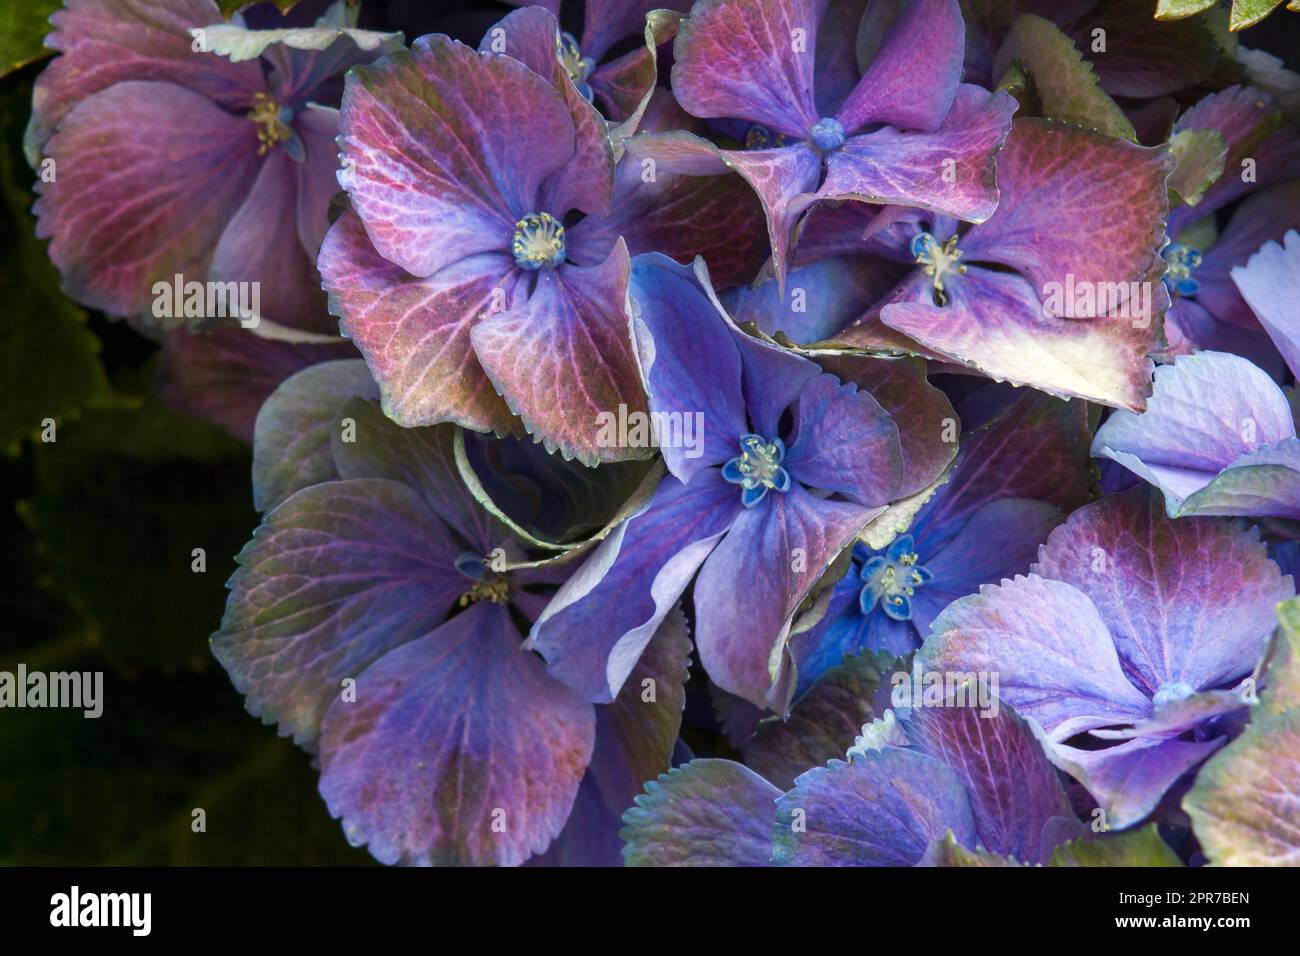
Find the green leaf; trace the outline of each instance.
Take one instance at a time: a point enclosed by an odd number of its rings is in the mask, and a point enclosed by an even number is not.
[[[1182,862],[1169,846],[1160,838],[1155,823],[1141,829],[1128,831],[1095,839],[1075,839],[1055,848],[1047,865],[1054,867],[1182,867]]]
[[[1230,18],[1230,29],[1235,32],[1251,26],[1262,20],[1282,4],[1284,0],[1233,0]]]
[[[44,37],[50,32],[49,16],[63,6],[62,0],[5,0],[0,5],[0,76],[6,75],[26,65],[50,55],[54,52],[43,45]]]
[[[1133,126],[1113,99],[1103,91],[1090,63],[1085,60],[1071,39],[1050,21],[1032,14],[1024,14],[1015,21],[998,55],[994,73],[999,76],[1005,74],[1012,63],[1017,60],[1031,77],[1044,116],[1098,130],[1111,136],[1137,141]]]
[[[1192,820],[1193,830],[1211,864],[1225,866],[1300,866],[1300,834],[1297,830],[1295,807],[1300,798],[1300,709],[1293,709],[1248,726],[1240,736],[1213,756],[1201,769],[1191,790],[1183,800],[1183,807]]]
[[[230,19],[233,14],[256,4],[260,0],[217,0],[218,9],[226,19]],[[279,9],[282,13],[286,13],[302,0],[265,0]],[[348,6],[355,6],[358,0],[347,0]]]
[[[1169,142],[1177,164],[1168,181],[1171,202],[1181,202],[1189,206],[1195,206],[1222,174],[1228,149],[1226,141],[1218,131],[1210,129],[1191,129],[1177,132]]]
[[[351,848],[319,797],[309,757],[245,714],[225,675],[215,666],[165,679],[155,673],[131,680],[115,675],[103,659],[85,656],[64,662],[57,669],[84,672],[104,671],[101,717],[87,720],[78,709],[10,709],[0,724],[0,819],[0,865],[275,865],[366,864],[367,854]],[[195,809],[203,809],[206,832],[195,832]],[[12,671],[18,662],[5,661],[4,668]]]
[[[1211,8],[1216,4],[1218,0],[1158,0],[1155,16],[1156,20],[1174,20],[1181,19],[1195,15]]]
[[[969,868],[974,867],[1019,867],[1023,865],[1009,857],[1005,857],[983,850],[970,850],[958,844],[951,830],[943,837],[936,837],[931,843],[920,865],[924,866]]]
[[[1300,597],[1280,603],[1278,607],[1279,625],[1273,640],[1264,677],[1265,687],[1261,694],[1256,720],[1277,715],[1289,710],[1300,708]]]
[[[60,293],[58,273],[47,257],[43,243],[35,238],[35,223],[28,211],[31,204],[30,173],[12,144],[20,143],[30,101],[30,83],[14,85],[0,96],[0,128],[5,132],[6,146],[0,150],[0,280],[0,300],[5,306],[5,319],[0,325],[0,381],[5,382],[5,398],[0,410],[0,451],[16,454],[23,440],[36,438],[51,419],[57,425],[76,417],[84,406],[109,406],[114,400],[98,356],[99,343],[85,325],[86,315]]]
[[[38,552],[47,568],[46,588],[70,603],[83,617],[113,665],[128,671],[145,668],[182,669],[208,660],[207,636],[220,620],[225,600],[224,581],[234,569],[233,557],[257,520],[249,502],[247,449],[212,426],[181,417],[152,399],[139,398],[139,409],[86,410],[81,420],[58,428],[55,441],[34,446],[35,491],[18,505],[20,515],[38,540]],[[195,571],[195,548],[203,549],[203,571]]]

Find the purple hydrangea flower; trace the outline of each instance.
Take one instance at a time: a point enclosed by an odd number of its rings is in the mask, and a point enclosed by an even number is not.
[[[400,35],[353,30],[333,14],[314,27],[251,31],[223,21],[214,0],[77,0],[54,14],[48,43],[60,53],[37,80],[26,147],[34,163],[44,157],[54,162],[55,176],[37,183],[38,236],[51,238],[49,251],[69,295],[112,316],[148,317],[159,297],[154,283],[174,280],[259,283],[258,314],[274,323],[321,332],[331,328],[313,263],[326,230],[337,162],[337,83],[344,71],[402,43]]]
[[[883,550],[872,550],[860,543],[854,546],[851,568],[836,586],[824,621],[800,634],[793,643],[801,692],[842,658],[865,649],[903,655],[919,646],[935,617],[952,601],[1028,569],[1049,533],[1068,513],[1089,500],[1087,469],[1089,437],[1084,403],[1066,403],[1034,393],[1023,396],[991,422],[964,436],[952,474],[922,509],[908,531]]]
[[[538,10],[519,12],[512,50],[524,59],[473,50],[443,36],[421,37],[412,48],[350,73],[342,110],[343,173],[339,173],[353,206],[330,230],[318,261],[331,304],[376,376],[387,415],[407,426],[450,420],[479,431],[518,432],[519,422],[548,447],[590,464],[645,454],[641,451],[601,443],[597,425],[603,412],[644,412],[645,402],[625,312],[629,250],[675,229],[687,244],[702,231],[692,216],[705,216],[726,235],[749,226],[744,205],[719,218],[696,194],[645,217],[611,209],[614,199],[645,212],[648,200],[632,203],[633,184],[615,176],[613,150],[602,120],[589,103],[554,86],[554,17]],[[492,115],[510,115],[510,121],[484,123]],[[586,214],[575,225],[568,214]]]
[[[965,33],[957,0],[915,0],[871,36],[874,58],[861,74],[853,51],[858,24],[844,12],[854,5],[829,5],[823,0],[702,0],[681,24],[674,46],[673,92],[686,111],[701,118],[748,122],[744,149],[718,149],[706,140],[682,132],[634,139],[628,149],[685,173],[734,169],[755,189],[765,207],[777,277],[785,278],[798,221],[814,202],[846,199],[909,205],[979,222],[988,217],[997,205],[993,158],[1006,136],[1015,102],[1007,95],[960,84]]]
[[[1156,371],[1154,392],[1144,415],[1118,410],[1098,429],[1092,453],[1118,462],[1161,490],[1170,516],[1204,515],[1268,517],[1300,519],[1300,444],[1293,415],[1285,394],[1265,373],[1245,359],[1225,353],[1205,352],[1182,357]]]
[[[1159,345],[1159,319],[1169,300],[1157,278],[1164,265],[1158,256],[1167,206],[1165,179],[1173,166],[1169,153],[1044,119],[1018,119],[996,163],[1001,197],[996,212],[985,222],[969,226],[903,209],[873,218],[865,250],[879,254],[881,242],[889,244],[894,261],[913,261],[914,270],[860,319],[834,337],[838,343],[879,350],[908,350],[939,361],[955,362],[1001,380],[1030,385],[1056,395],[1141,410],[1150,391],[1151,355]]]
[[[267,511],[263,524],[240,555],[221,629],[212,638],[213,649],[253,712],[320,757],[321,793],[348,838],[384,863],[517,864],[546,850],[571,862],[617,864],[617,819],[646,781],[667,768],[680,724],[689,645],[681,612],[669,614],[637,663],[637,686],[606,706],[596,707],[548,675],[542,659],[522,648],[521,623],[534,620],[566,571],[548,562],[529,562],[528,542],[482,507],[457,474],[452,426],[403,429],[388,421],[367,397],[376,393],[362,362],[319,364],[286,381],[259,415],[254,472],[258,504]],[[562,464],[528,446],[509,451],[513,487],[523,489]],[[477,468],[492,463],[496,444],[472,438],[466,453]],[[656,701],[641,701],[640,679],[655,680]],[[353,421],[356,441],[342,440],[340,422]],[[522,494],[509,507],[513,515],[528,505]]]
[[[551,672],[594,701],[616,696],[646,641],[698,571],[694,594],[696,644],[704,667],[719,686],[758,705],[784,712],[792,687],[786,646],[792,618],[832,561],[892,505],[933,485],[956,451],[942,440],[943,421],[953,413],[943,394],[925,384],[917,364],[861,362],[858,376],[828,374],[813,362],[739,331],[711,297],[706,278],[657,255],[637,258],[631,292],[651,411],[664,425],[694,423],[690,444],[661,434],[661,449],[669,472],[650,501],[595,550],[537,621],[529,640],[547,659]]]
[[[1128,827],[1150,814],[1166,791],[1226,742],[1220,719],[1247,706],[1242,685],[1261,658],[1274,627],[1276,603],[1295,595],[1295,583],[1270,560],[1257,531],[1223,518],[1169,518],[1151,489],[1138,487],[1081,508],[1052,533],[1030,575],[1009,580],[954,603],[939,616],[917,658],[927,670],[997,672],[1001,699],[1041,725],[1051,743],[1053,761],[1082,782],[1104,810],[1111,827]],[[1086,745],[1072,740],[1087,733]]]

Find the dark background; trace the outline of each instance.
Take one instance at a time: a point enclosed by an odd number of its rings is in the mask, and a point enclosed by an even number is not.
[[[370,856],[349,847],[319,798],[311,758],[242,710],[242,700],[208,651],[208,636],[220,622],[232,560],[258,521],[250,503],[250,450],[217,429],[169,411],[152,395],[157,347],[124,325],[84,311],[62,296],[28,212],[32,177],[19,148],[39,62],[0,81],[0,500],[0,669],[104,671],[104,713],[95,721],[68,710],[0,709],[0,864],[366,864]],[[367,0],[362,26],[403,30],[409,40],[426,32],[446,32],[473,44],[508,8],[501,4],[402,0]],[[1269,50],[1294,66],[1300,49],[1300,17],[1280,11],[1241,37],[1245,45]],[[40,443],[38,422],[56,419],[57,441]],[[191,572],[192,550],[206,550],[207,572]],[[190,829],[195,807],[206,810],[206,833]],[[0,0],[3,6],[42,0]]]

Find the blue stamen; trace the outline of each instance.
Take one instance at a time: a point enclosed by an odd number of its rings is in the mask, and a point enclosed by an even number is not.
[[[1164,256],[1167,266],[1164,280],[1168,288],[1182,297],[1193,297],[1199,292],[1200,284],[1194,277],[1195,270],[1201,265],[1203,258],[1201,251],[1189,246],[1173,243],[1165,250]]]
[[[741,455],[728,461],[722,468],[722,475],[728,482],[740,485],[742,489],[742,504],[747,508],[755,507],[771,489],[783,493],[791,488],[791,480],[788,473],[781,465],[785,452],[785,446],[779,438],[768,440],[756,434],[747,434],[740,437]]]
[[[887,616],[897,621],[909,621],[913,616],[912,598],[917,588],[933,580],[933,573],[920,564],[912,535],[902,535],[894,541],[884,555],[875,555],[867,559],[860,569],[859,576],[865,583],[859,595],[859,604],[862,614],[870,614],[878,605]]]

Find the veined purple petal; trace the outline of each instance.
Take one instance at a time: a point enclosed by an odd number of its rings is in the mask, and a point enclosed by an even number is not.
[[[905,729],[911,744],[956,771],[970,797],[976,831],[984,848],[1024,863],[1044,863],[1052,848],[1043,846],[1043,831],[1052,819],[1070,814],[1069,801],[1035,733],[1015,711],[1003,705],[990,714],[969,697],[964,706],[945,701],[943,706],[914,709]]]
[[[667,476],[647,505],[601,542],[576,572],[562,586],[533,627],[529,641],[547,659],[549,672],[593,701],[606,702],[614,699],[650,640],[709,553],[742,509],[738,489],[711,470],[698,473],[689,485]]]
[[[814,59],[819,25],[827,0],[703,0],[692,7],[691,15],[682,21],[674,46],[673,93],[687,111],[700,118],[741,118],[764,125],[787,136],[802,139],[818,117],[813,97]]]
[[[337,140],[339,129],[339,114],[337,110],[327,107],[312,105],[299,111],[294,127],[304,145],[305,161],[298,166],[297,200],[297,225],[299,241],[314,262],[331,224],[329,216],[331,199],[340,191],[336,175],[339,164]]]
[[[1273,186],[1300,175],[1300,137],[1290,128],[1277,129],[1279,114],[1278,105],[1271,95],[1258,88],[1235,86],[1207,96],[1183,113],[1174,127],[1174,131],[1209,129],[1220,133],[1229,144],[1224,173],[1195,207],[1179,207],[1170,214],[1169,233],[1176,236],[1189,223],[1219,209],[1233,200],[1260,187]],[[1248,167],[1253,171],[1252,178],[1242,175]]]
[[[643,653],[625,685],[611,704],[596,708],[596,744],[588,771],[605,805],[616,820],[631,807],[645,785],[669,770],[686,700],[686,683],[692,647],[686,617],[676,608],[665,619]]]
[[[1139,416],[1119,409],[1098,430],[1093,446],[1095,456],[1116,460],[1162,490],[1170,515],[1178,515],[1185,499],[1206,487],[1223,471],[1249,454],[1297,435],[1285,394],[1265,373],[1241,357],[1224,353],[1203,352],[1178,358],[1175,363],[1156,369],[1154,391],[1146,412]],[[1212,403],[1202,400],[1208,393],[1216,396]]]
[[[229,221],[213,251],[207,279],[221,283],[256,283],[259,290],[257,319],[268,319],[276,324],[313,332],[330,333],[336,325],[329,315],[312,258],[300,242],[298,225],[300,166],[283,148],[274,148],[264,159],[245,201]]]
[[[976,369],[991,378],[1031,386],[1063,398],[1080,397],[1111,406],[1141,409],[1150,390],[1151,358],[1159,340],[1154,299],[1161,289],[1153,289],[1150,309],[1137,299],[1118,305],[1114,315],[1084,320],[1058,318],[1049,314],[1034,287],[1024,277],[971,265],[966,273],[945,278],[946,305],[940,306],[928,301],[900,301],[884,306],[879,315],[884,324],[937,353]],[[930,279],[917,272],[907,286],[928,298]],[[1130,317],[1130,310],[1148,313]]]
[[[317,484],[295,494],[272,512],[239,557],[221,628],[212,638],[213,651],[245,698],[248,710],[305,745],[315,741],[326,709],[341,694],[341,680],[356,677],[385,653],[437,629],[468,583],[453,565],[459,549],[452,536],[414,490],[395,482],[368,479]]]
[[[496,307],[508,308],[523,297],[522,274],[506,254],[482,254],[460,261],[425,279],[416,278],[382,256],[371,243],[360,217],[349,209],[328,232],[317,263],[329,298],[330,311],[341,317],[341,330],[359,347],[379,385],[386,413],[401,425],[413,426],[451,420],[471,429],[504,433],[519,431],[519,425],[496,392],[474,354],[470,337],[471,329]]]
[[[563,99],[572,119],[574,134],[572,155],[568,161],[549,175],[541,185],[541,194],[533,207],[522,211],[520,215],[545,210],[559,217],[574,207],[593,215],[609,212],[614,164],[613,146],[606,135],[606,122],[570,79],[556,52],[560,32],[556,16],[541,7],[530,6],[511,13],[490,29],[478,47],[481,55],[502,54],[522,62],[538,75],[549,81]],[[529,108],[521,105],[520,110],[526,113]]]
[[[332,814],[341,819],[345,835],[384,863],[515,865],[544,850],[562,830],[593,749],[595,731],[592,707],[549,677],[540,659],[519,647],[520,635],[504,605],[480,601],[432,633],[387,653],[358,675],[356,701],[336,700],[322,724],[320,789]]]
[[[819,26],[816,45],[814,88],[816,110],[819,116],[833,116],[858,82],[861,73],[857,57],[857,39],[863,15],[869,4],[869,0],[844,0],[829,5]]]
[[[952,106],[961,79],[965,44],[965,27],[957,0],[913,0],[903,10],[884,38],[878,54],[836,115],[850,136],[870,124],[884,123],[900,128],[932,132],[940,127]]]
[[[1070,584],[1087,595],[1110,629],[1126,672],[1151,697],[1165,684],[1183,683],[1198,691],[1218,687],[1247,675],[1259,659],[1276,623],[1275,604],[1294,595],[1295,585],[1270,559],[1256,529],[1245,531],[1240,524],[1218,518],[1169,518],[1153,490],[1140,486],[1079,509],[1051,535],[1043,549],[1035,572]]]
[[[1297,288],[1300,284],[1300,235],[1293,228],[1286,233],[1284,246],[1274,242],[1265,243],[1245,266],[1234,268],[1231,273],[1232,278],[1295,375],[1300,369],[1300,308],[1297,304]]]
[[[837,356],[820,357],[820,363],[825,370],[871,394],[898,427],[903,469],[894,498],[908,497],[929,487],[952,461],[956,453],[954,442],[944,440],[948,423],[956,423],[956,415],[947,396],[927,381],[925,363],[917,359],[869,359],[851,355]]]
[[[970,800],[959,776],[940,760],[912,749],[887,747],[849,763],[837,760],[800,776],[794,789],[777,800],[778,812],[773,832],[773,863],[788,866],[912,866],[921,861],[931,841],[951,831],[962,846],[975,847],[977,836]],[[800,811],[801,827],[796,827],[796,811]]]
[[[229,110],[248,106],[256,93],[266,90],[261,70],[256,63],[234,63],[195,49],[191,30],[222,21],[214,0],[69,0],[50,20],[54,28],[45,44],[60,53],[38,77],[33,94],[33,115],[25,140],[32,164],[61,120],[84,99],[124,81],[157,81],[180,85]]]
[[[276,101],[296,106],[321,91],[321,87],[330,81],[340,79],[352,67],[366,64],[403,46],[402,33],[385,33],[336,27],[310,27],[273,32],[280,34],[265,49],[262,55],[270,68],[268,80]],[[227,24],[221,29],[233,31],[240,28]]]
[[[526,428],[548,448],[594,466],[597,462],[649,457],[649,449],[622,446],[603,440],[602,415],[646,413],[645,395],[633,352],[631,319],[626,309],[631,264],[625,246],[620,240],[601,265],[586,267],[566,264],[555,270],[543,267],[527,300],[482,319],[469,333],[478,360],[510,409],[520,416]]]
[[[722,464],[736,455],[737,440],[748,431],[741,386],[741,356],[732,333],[702,290],[693,271],[653,254],[634,259],[629,292],[634,307],[638,360],[647,384],[649,407],[656,414],[681,416],[684,437],[686,420],[703,425],[702,434],[695,435],[695,447],[679,447],[670,441],[661,448],[668,469],[680,480],[687,483],[701,469]]]
[[[868,392],[860,391],[855,384],[843,384],[834,375],[824,374],[813,379],[805,386],[795,407],[793,430],[787,440],[788,450],[783,464],[795,479],[810,487],[838,493],[852,501],[868,507],[882,506],[899,497],[898,491],[903,477],[903,459],[898,426],[893,419]]]
[[[1036,392],[1028,392],[988,423],[962,437],[958,461],[948,481],[918,515],[912,533],[929,548],[942,549],[986,503],[1005,498],[1031,499],[1047,502],[1066,514],[1090,500],[1088,469],[1089,446],[1088,411],[1084,402],[1064,402]]]
[[[353,440],[346,440],[341,429],[332,429],[330,435],[331,454],[339,476],[344,479],[385,479],[402,483],[418,493],[430,509],[457,537],[458,554],[468,549],[485,558],[510,536],[505,527],[478,502],[460,477],[454,457],[455,428],[448,424],[426,427],[404,428],[382,414],[368,395],[363,394],[344,403],[343,413],[354,422]]]
[[[1112,828],[1123,828],[1138,823],[1154,810],[1167,790],[1182,777],[1222,746],[1228,738],[1219,737],[1206,741],[1143,737],[1100,750],[1082,750],[1057,744],[1053,750],[1054,761],[1082,782],[1106,812],[1106,824]]]
[[[583,53],[598,61],[602,60],[607,52],[620,41],[633,36],[639,36],[643,30],[647,14],[652,10],[661,8],[684,12],[690,8],[689,0],[589,0],[585,5],[585,16],[581,47]]]
[[[254,505],[260,513],[269,511],[303,488],[339,477],[331,450],[331,436],[341,428],[340,419],[348,400],[354,396],[377,397],[377,389],[364,362],[352,359],[326,362],[307,367],[288,378],[267,398],[257,415],[254,439],[252,477]]]
[[[1007,137],[1016,103],[1007,93],[991,94],[974,86],[960,86],[952,108],[941,127],[931,132],[902,132],[890,126],[849,138],[841,148],[826,155],[826,177],[815,197],[822,200],[851,199],[874,203],[910,206],[979,223],[992,216],[999,203],[994,157]]]
[[[341,111],[342,183],[374,246],[384,258],[421,278],[478,253],[509,253],[517,219],[540,211],[561,215],[566,210],[544,210],[537,207],[543,181],[573,158],[575,137],[573,123],[563,99],[548,82],[511,57],[480,54],[446,37],[430,36],[417,41],[411,52],[399,51],[370,66],[355,68],[346,86]],[[512,114],[511,122],[482,123],[481,116]]]
[[[735,761],[698,758],[650,783],[624,816],[624,858],[627,866],[766,866],[772,857],[772,824],[780,791],[753,771]]]
[[[880,510],[814,496],[795,482],[786,493],[771,491],[759,505],[742,510],[726,536],[703,564],[694,591],[696,614],[696,642],[702,666],[718,686],[759,706],[784,714],[792,691],[786,643],[793,615],[833,560]],[[740,490],[728,485],[738,501]]]
[[[822,158],[803,142],[794,145],[772,149],[746,150],[718,150],[719,156],[754,189],[764,208],[778,282],[782,282],[791,261],[795,225],[817,188],[822,164]]]
[[[37,237],[52,239],[48,253],[62,274],[64,291],[79,301],[115,316],[134,316],[150,311],[154,284],[181,275],[184,281],[204,281],[216,242],[247,195],[260,166],[255,123],[224,111],[196,92],[170,83],[130,81],[116,84],[83,101],[65,117],[45,148],[60,170],[56,181],[37,183]]]
[[[953,603],[934,620],[932,632],[916,658],[930,671],[998,673],[1000,698],[1022,715],[1036,720],[1054,740],[1063,740],[1084,729],[1134,721],[1151,715],[1151,700],[1126,679],[1108,626],[1086,594],[1071,585],[1032,574],[1008,580]]]
[[[1095,132],[1043,119],[1017,120],[997,161],[997,179],[1001,197],[995,214],[962,238],[960,245],[966,261],[994,262],[1012,268],[1025,277],[1056,315],[1081,317],[1105,314],[1105,290],[1113,290],[1115,304],[1128,300],[1132,285],[1147,278],[1164,236],[1163,224],[1168,208],[1165,181],[1174,164],[1168,150],[1143,147]],[[1051,291],[1089,286],[1097,291],[1095,310],[1079,311],[1077,295],[1069,304],[1072,311],[1052,306]]]

